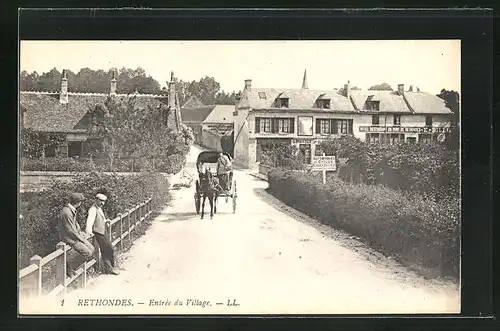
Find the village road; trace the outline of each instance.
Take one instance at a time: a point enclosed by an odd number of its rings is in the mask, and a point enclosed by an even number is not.
[[[173,191],[173,201],[153,222],[146,234],[138,239],[132,248],[121,256],[118,276],[101,275],[85,289],[74,291],[67,296],[63,306],[57,304],[40,307],[45,313],[82,314],[323,314],[352,313],[454,313],[460,311],[460,296],[458,285],[442,280],[426,280],[366,247],[344,233],[321,225],[284,205],[264,191],[268,184],[246,172],[237,170],[234,174],[239,194],[236,214],[232,212],[231,200],[227,203],[220,197],[218,213],[213,219],[206,217],[202,220],[195,212],[193,195],[194,187]],[[131,306],[78,306],[79,299],[130,299]],[[195,173],[194,161],[200,150],[193,146],[188,163],[190,173]],[[175,305],[176,300],[182,301],[184,305]],[[205,208],[209,210],[208,201]]]

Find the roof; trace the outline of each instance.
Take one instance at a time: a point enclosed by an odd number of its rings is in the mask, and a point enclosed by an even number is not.
[[[196,95],[191,95],[187,100],[181,107],[182,108],[193,108],[206,106],[201,101],[198,97],[194,96]]]
[[[235,109],[235,105],[216,105],[203,122],[204,123],[233,123],[232,114],[233,113]]]
[[[313,109],[318,98],[323,94],[322,99],[330,98],[330,110],[338,110],[345,111],[354,110],[349,104],[347,97],[343,96],[332,90],[321,90],[299,89],[285,89],[263,88],[252,87],[251,91],[246,90],[248,97],[249,104],[252,109],[266,109],[273,108],[272,106],[276,98],[285,96],[289,98],[289,109]],[[259,92],[265,93],[266,97],[265,99],[259,98]]]
[[[100,94],[96,93],[68,93],[68,103],[62,105],[59,101],[60,93],[30,92],[20,92],[20,105],[26,109],[24,116],[24,127],[37,131],[52,132],[85,132],[87,127],[84,120],[85,116],[89,110],[99,104],[105,103],[109,95],[104,93]],[[159,106],[162,101],[166,102],[166,97],[157,95],[116,95],[119,99],[136,97],[135,108],[142,108],[148,105],[154,106]]]
[[[197,158],[197,163],[217,163],[218,158],[221,151],[215,151],[211,150],[213,151],[204,151],[200,152]],[[231,160],[232,158],[230,154],[226,152],[222,152]]]
[[[413,111],[418,114],[450,114],[453,112],[448,108],[447,108],[444,100],[435,95],[419,92],[404,92],[405,97],[408,103]]]
[[[356,109],[362,111],[367,109],[365,105],[366,101],[379,101],[379,111],[384,112],[411,113],[411,111],[406,102],[404,98],[396,92],[392,91],[381,91],[351,90],[351,99]]]
[[[211,106],[195,107],[188,107],[182,108],[180,109],[182,121],[186,123],[193,122],[201,124],[209,115],[215,107],[215,105],[209,105]]]

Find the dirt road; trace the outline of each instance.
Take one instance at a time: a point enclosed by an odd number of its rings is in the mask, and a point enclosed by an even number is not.
[[[355,247],[360,245],[341,232],[326,227],[285,206],[264,191],[268,184],[242,171],[235,171],[239,195],[236,213],[233,215],[231,203],[220,199],[218,213],[212,220],[208,217],[202,220],[194,211],[193,188],[173,192],[174,200],[154,221],[147,233],[121,258],[120,267],[121,274],[117,276],[99,276],[88,288],[70,293],[62,306],[58,303],[44,304],[40,312],[70,314],[286,314],[387,313],[452,313],[460,311],[460,299],[458,285],[441,281],[426,281],[369,249]],[[190,172],[195,173],[194,160],[200,150],[193,148],[189,160]],[[124,299],[119,306],[110,306],[112,299]],[[106,299],[98,305],[89,299]]]

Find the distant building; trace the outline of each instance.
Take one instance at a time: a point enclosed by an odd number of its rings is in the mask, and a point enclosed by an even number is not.
[[[280,141],[297,146],[310,162],[314,155],[323,155],[318,145],[324,139],[346,135],[353,135],[361,140],[376,143],[392,143],[400,141],[414,142],[435,140],[444,133],[449,131],[451,110],[446,107],[443,99],[427,93],[404,91],[404,85],[400,84],[397,91],[374,91],[352,90],[349,82],[342,90],[315,90],[309,89],[305,72],[301,89],[282,89],[253,87],[250,79],[245,80],[245,86],[240,99],[234,110],[234,150],[235,162],[243,167],[253,168],[260,162],[262,153],[270,143]]]
[[[45,157],[63,156],[74,157],[87,157],[89,152],[88,140],[92,138],[91,130],[92,120],[89,110],[100,104],[104,104],[108,98],[118,98],[123,99],[136,98],[136,107],[143,108],[148,106],[159,107],[163,104],[168,105],[169,109],[168,121],[167,125],[176,129],[180,129],[181,119],[178,111],[179,107],[175,95],[175,83],[170,81],[168,95],[135,94],[116,94],[117,81],[114,72],[110,82],[110,93],[80,93],[70,92],[65,70],[62,71],[61,88],[59,92],[20,91],[20,126],[38,132],[45,132],[58,133],[65,136],[64,142],[57,146],[47,147],[43,152]]]

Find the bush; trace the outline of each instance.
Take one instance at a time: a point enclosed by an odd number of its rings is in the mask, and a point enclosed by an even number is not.
[[[145,173],[122,176],[115,174],[106,174],[95,172],[88,173],[74,173],[74,179],[69,183],[55,180],[49,189],[37,193],[29,192],[20,194],[20,212],[23,217],[19,223],[19,236],[20,248],[19,257],[21,266],[27,265],[30,257],[36,254],[43,256],[53,251],[59,239],[55,226],[59,212],[67,202],[66,198],[69,192],[81,192],[88,198],[77,211],[78,219],[83,231],[85,228],[86,214],[93,201],[93,197],[98,193],[103,193],[109,198],[103,209],[109,219],[113,218],[150,197],[153,197],[152,205],[154,209],[165,204],[169,200],[168,183],[165,176],[155,173]]]
[[[425,198],[418,194],[406,195],[401,192],[379,185],[371,185],[347,183],[331,176],[328,185],[322,185],[317,179],[303,172],[274,170],[269,173],[269,191],[285,203],[315,218],[324,223],[346,231],[365,240],[374,248],[384,253],[395,257],[404,264],[423,267],[429,270],[437,271],[443,276],[458,277],[460,249],[459,244],[460,232],[460,200],[456,198],[443,199],[439,201]]]

